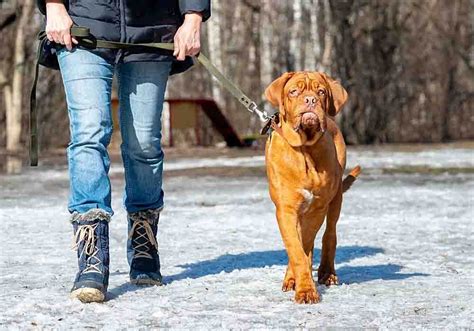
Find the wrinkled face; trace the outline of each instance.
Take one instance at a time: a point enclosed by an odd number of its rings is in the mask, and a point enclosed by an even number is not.
[[[282,133],[287,141],[293,146],[300,146],[304,144],[310,144],[321,137],[327,126],[327,116],[334,117],[340,112],[348,97],[347,93],[340,83],[327,76],[326,74],[318,72],[288,72],[283,74],[269,85],[265,91],[265,95],[267,99],[274,107],[278,107],[280,115],[280,121],[279,125],[282,129]]]
[[[265,96],[270,103],[280,111],[280,121],[279,125],[282,129],[283,134],[288,142],[293,146],[300,146],[304,144],[310,144],[320,137],[322,132],[326,131],[327,126],[326,121],[327,116],[336,116],[341,110],[347,100],[347,93],[340,83],[320,72],[313,72],[301,71],[299,72],[289,72],[285,73],[276,79],[269,85],[265,91]]]
[[[283,88],[282,100],[286,114],[284,115],[286,120],[295,130],[303,130],[308,134],[326,130],[326,115],[328,111],[329,103],[329,86],[327,81],[324,76],[318,73],[308,72],[300,72],[293,75],[286,83]]]

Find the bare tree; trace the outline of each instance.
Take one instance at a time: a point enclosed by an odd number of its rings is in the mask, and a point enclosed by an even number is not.
[[[6,115],[6,145],[8,156],[6,166],[7,173],[17,173],[21,172],[22,164],[22,158],[20,154],[22,151],[21,137],[22,129],[22,99],[24,92],[24,82],[25,68],[27,64],[25,54],[25,34],[33,9],[34,4],[33,0],[24,0],[21,6],[21,14],[16,29],[16,35],[14,47],[14,58],[13,67],[2,67],[0,70],[0,81],[3,81],[3,87]],[[6,79],[9,75],[5,70],[12,69],[12,75],[11,84],[6,83]]]
[[[213,19],[209,21],[207,26],[209,50],[209,57],[211,61],[213,61],[214,65],[221,70],[223,70],[222,52],[221,45],[222,40],[221,35],[221,6],[219,0],[212,0],[213,15]],[[212,89],[212,97],[219,105],[224,106],[224,99],[222,94],[222,90],[218,83],[213,79],[211,83]]]
[[[203,26],[202,52],[208,55],[215,64],[248,95],[270,111],[272,107],[263,102],[262,93],[269,83],[284,72],[303,69],[323,71],[342,82],[351,96],[347,105],[338,119],[347,141],[354,144],[394,142],[433,142],[474,138],[474,57],[472,20],[474,13],[472,0],[405,0],[401,1],[387,0],[240,0],[232,2],[213,0],[213,17]],[[261,126],[256,117],[248,112],[200,66],[196,65],[191,71],[170,79],[168,97],[173,98],[215,98],[240,135],[255,134]],[[5,126],[7,109],[9,119],[26,127],[26,118],[19,121],[18,112],[13,111],[13,95],[23,95],[23,105],[26,100],[25,86],[29,85],[31,77],[17,74],[24,70],[25,61],[15,60],[14,54],[21,41],[15,29],[26,12],[13,10],[6,13],[0,12],[0,26],[3,43],[17,46],[0,48],[0,88],[0,123]],[[68,124],[62,85],[57,73],[44,70],[38,88],[38,100],[41,147],[63,147],[68,141]],[[34,57],[34,33],[38,28],[39,14],[33,15],[30,10],[27,27],[22,34],[28,39],[25,58],[29,66]],[[27,140],[27,131],[23,129],[19,138],[18,124],[9,125],[9,153],[18,153]],[[6,146],[5,130],[0,130],[0,147]],[[28,109],[17,102],[25,115]],[[21,8],[30,0],[20,0]],[[17,75],[14,80],[14,67]]]
[[[351,96],[341,121],[344,134],[350,143],[414,142],[437,142],[462,138],[474,138],[473,100],[474,83],[472,70],[461,55],[472,52],[472,25],[468,22],[472,4],[469,0],[455,0],[449,3],[442,1],[417,1],[413,0],[401,1],[380,0],[373,2],[358,0],[339,1],[329,0],[331,17],[336,30],[333,36],[334,48],[332,68],[336,76],[341,78]]]

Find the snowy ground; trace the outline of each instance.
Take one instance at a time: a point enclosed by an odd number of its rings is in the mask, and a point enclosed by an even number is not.
[[[449,146],[433,149],[420,148],[414,151],[357,148],[349,152],[349,166],[358,163],[365,169],[363,175],[346,195],[338,230],[337,270],[342,285],[330,288],[318,287],[323,301],[316,305],[296,305],[292,300],[294,294],[280,292],[287,259],[276,224],[273,206],[269,199],[261,154],[229,157],[169,160],[166,169],[166,207],[160,222],[159,241],[166,287],[139,288],[128,284],[128,269],[125,257],[126,223],[121,205],[122,173],[119,163],[112,168],[115,214],[111,223],[111,276],[107,303],[85,305],[67,297],[75,272],[75,254],[70,248],[72,231],[65,206],[68,192],[67,172],[64,166],[37,168],[15,177],[0,176],[0,287],[0,329],[70,329],[97,328],[112,329],[160,327],[182,329],[218,329],[343,327],[404,329],[409,328],[444,329],[473,328],[473,240],[474,150],[470,144],[463,148]],[[321,240],[319,235],[315,247],[320,247]],[[319,260],[319,248],[314,257]]]

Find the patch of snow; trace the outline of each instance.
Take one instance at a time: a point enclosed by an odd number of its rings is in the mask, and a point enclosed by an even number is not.
[[[474,150],[465,148],[445,148],[429,150],[424,150],[417,152],[412,152],[366,149],[368,150],[354,150],[349,148],[347,157],[350,164],[359,164],[364,168],[394,168],[402,166],[423,166],[431,168],[446,168],[450,167],[457,168],[470,168],[474,167]]]
[[[473,328],[473,264],[474,175],[468,173],[435,175],[425,174],[362,176],[345,195],[341,218],[338,224],[338,244],[336,266],[341,285],[329,288],[318,286],[323,301],[316,305],[298,305],[293,302],[293,294],[280,291],[287,259],[275,219],[275,211],[268,195],[266,179],[262,177],[171,177],[165,182],[166,204],[159,226],[159,242],[165,286],[140,288],[129,284],[125,249],[127,230],[126,215],[121,205],[121,194],[124,184],[120,175],[112,180],[114,214],[110,227],[111,271],[108,300],[101,304],[83,304],[68,297],[76,269],[75,252],[71,251],[72,229],[66,207],[68,190],[67,169],[39,169],[17,176],[0,176],[0,218],[2,226],[0,237],[0,329],[82,329],[86,328],[123,329],[171,328],[176,329],[261,329],[328,328],[445,329]],[[433,150],[420,153],[365,152],[353,151],[349,152],[349,162],[368,167],[414,164],[456,167],[473,167],[472,152],[462,151]],[[189,167],[236,166],[256,166],[264,160],[260,157],[245,158],[193,159],[170,162],[166,169],[185,169]],[[322,229],[316,238],[315,264],[317,268],[320,254]]]

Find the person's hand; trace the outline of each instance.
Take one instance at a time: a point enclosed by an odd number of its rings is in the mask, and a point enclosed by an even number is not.
[[[174,39],[174,51],[173,55],[180,61],[185,60],[185,56],[193,56],[199,53],[201,45],[200,44],[200,35],[201,31],[202,15],[198,13],[190,13],[185,15],[184,23],[179,28],[176,33]]]
[[[73,24],[73,22],[68,13],[62,1],[60,0],[47,0],[46,3],[46,32],[48,40],[56,42],[56,43],[65,45],[68,50],[72,50],[72,44],[78,44],[77,40],[71,37],[70,33],[70,29]]]

